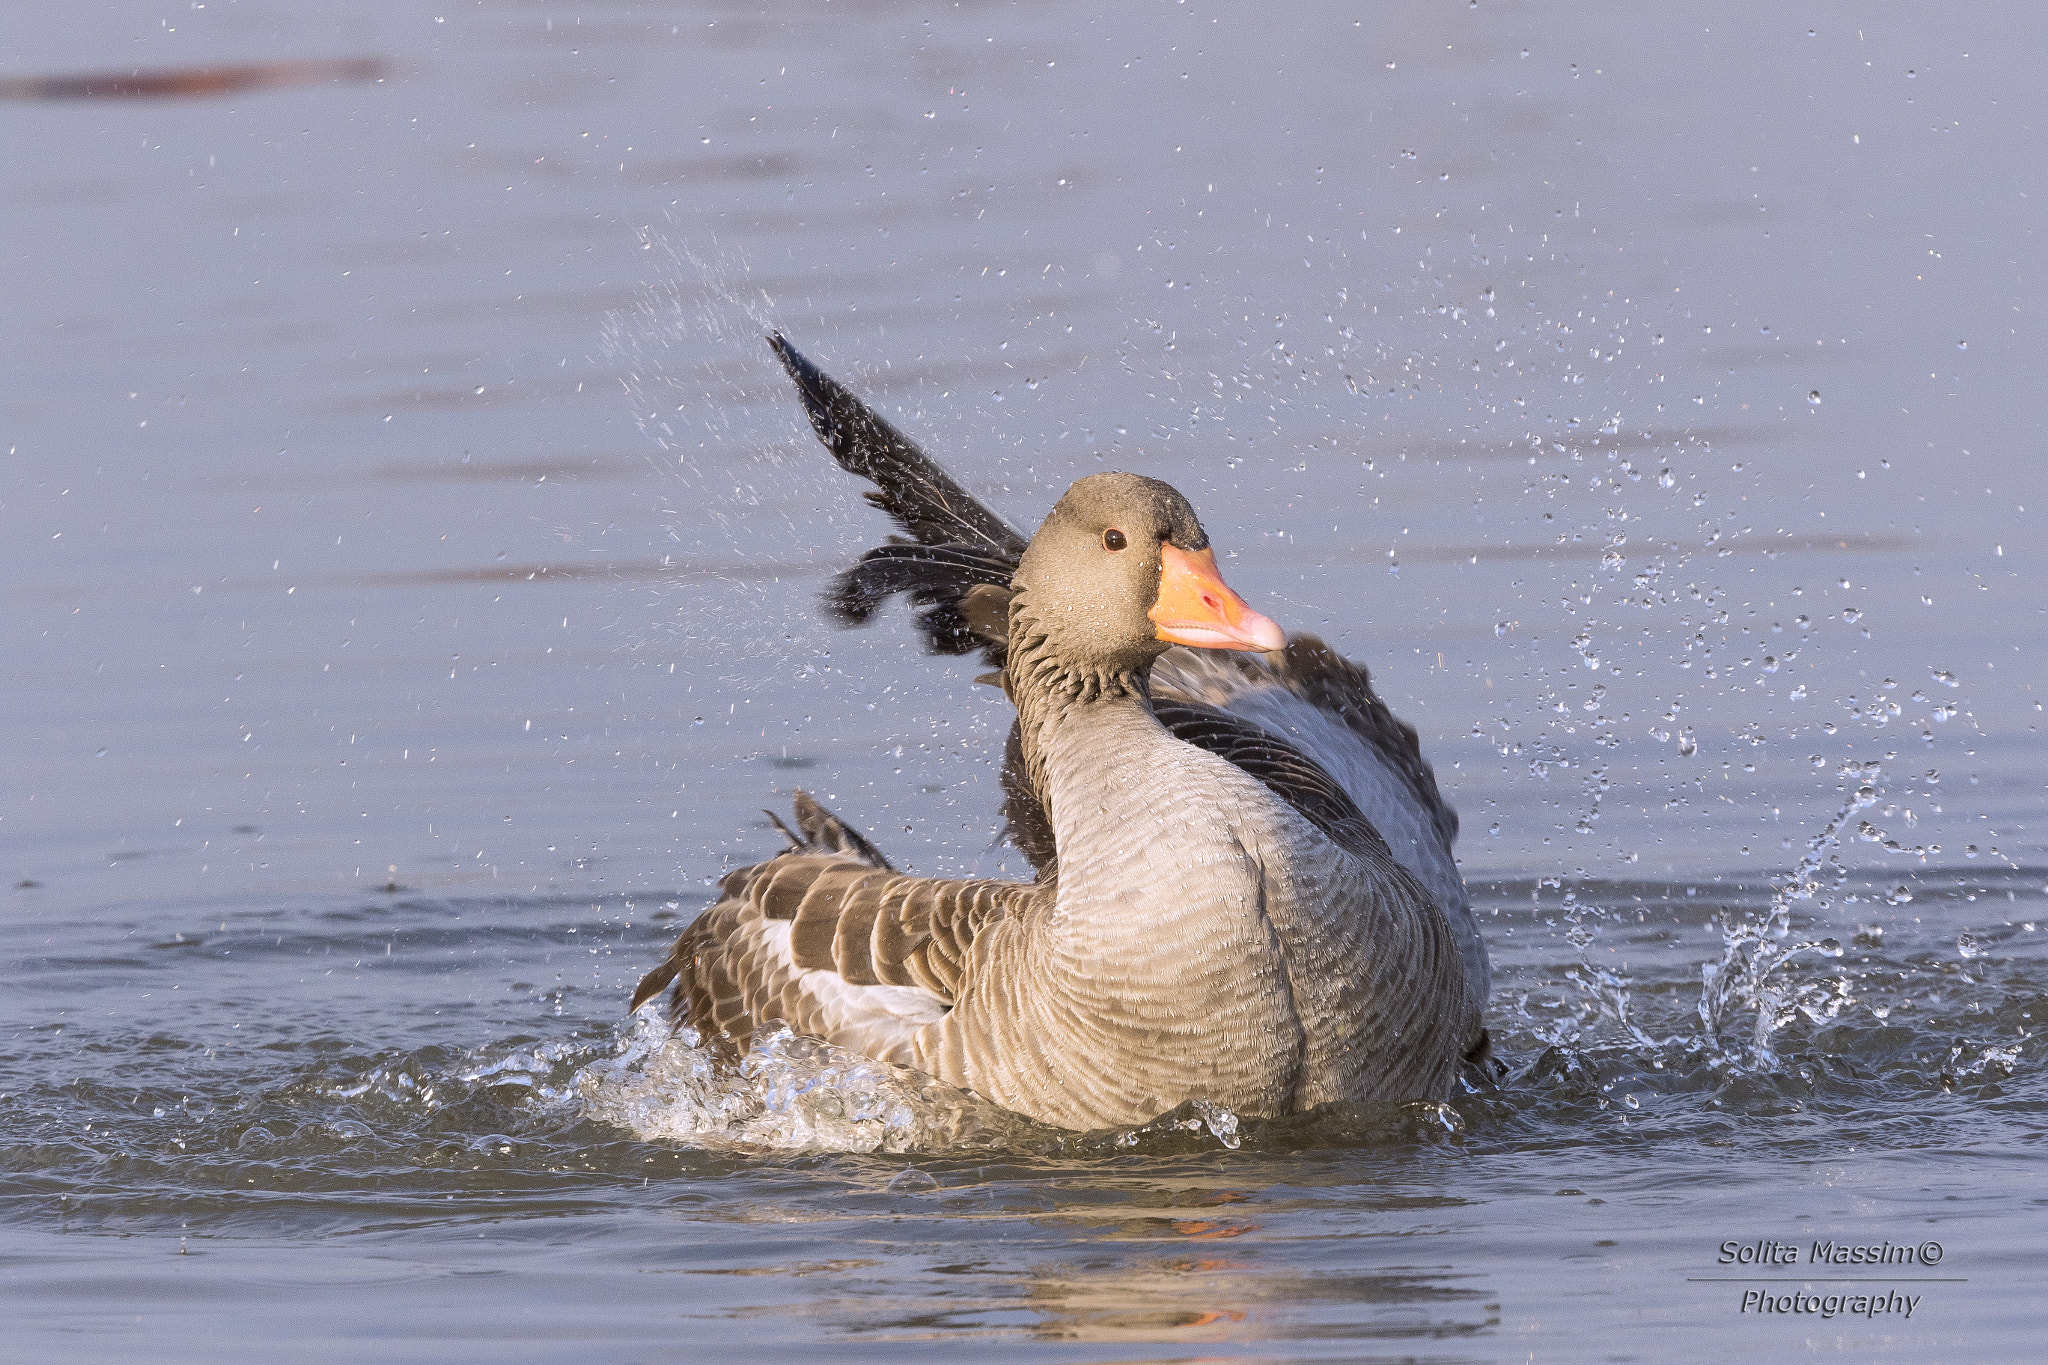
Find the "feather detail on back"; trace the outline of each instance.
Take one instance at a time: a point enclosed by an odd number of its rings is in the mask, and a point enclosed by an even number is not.
[[[1442,798],[1432,770],[1422,756],[1417,731],[1397,718],[1374,691],[1368,670],[1340,656],[1316,636],[1293,634],[1284,650],[1270,655],[1229,654],[1183,649],[1170,650],[1154,667],[1153,686],[1156,696],[1202,702],[1237,713],[1245,697],[1261,689],[1280,688],[1351,729],[1406,786],[1415,803],[1427,811],[1441,844],[1448,850],[1459,832],[1456,813]]]
[[[1388,846],[1348,792],[1325,770],[1295,746],[1253,723],[1201,702],[1154,700],[1154,716],[1175,739],[1219,756],[1261,782],[1274,795],[1286,802],[1342,847],[1357,854],[1390,857]]]
[[[1177,739],[1225,759],[1257,779],[1342,846],[1362,854],[1371,848],[1388,855],[1389,846],[1360,802],[1391,792],[1427,812],[1423,848],[1395,857],[1416,872],[1417,857],[1432,857],[1447,867],[1457,821],[1436,790],[1433,774],[1421,759],[1414,731],[1395,719],[1371,689],[1366,671],[1335,656],[1314,636],[1298,636],[1271,664],[1243,655],[1218,656],[1206,651],[1173,649],[1154,667],[1152,711],[1163,727]],[[1264,688],[1288,688],[1295,655],[1307,660],[1300,672],[1327,670],[1326,658],[1351,671],[1350,691],[1339,696],[1328,721],[1348,729],[1385,771],[1373,787],[1354,791],[1326,766],[1318,750],[1286,735],[1271,706],[1241,712],[1246,697]],[[1042,874],[1053,865],[1052,825],[1024,770],[1018,732],[1013,725],[1002,772],[1006,837]],[[1350,723],[1353,715],[1364,718],[1365,726]],[[1383,799],[1373,806],[1385,815]]]

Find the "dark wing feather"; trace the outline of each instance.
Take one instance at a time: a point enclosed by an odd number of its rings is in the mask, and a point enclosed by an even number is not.
[[[1019,724],[1014,722],[1009,732],[1000,778],[1003,793],[1004,837],[1029,861],[1041,880],[1056,872],[1056,838],[1043,799],[1031,782],[1024,758]]]
[[[794,852],[831,852],[854,858],[885,871],[893,870],[891,863],[867,838],[846,824],[802,790],[794,791],[792,803],[802,837]]]
[[[1357,854],[1392,857],[1383,838],[1340,784],[1317,763],[1285,740],[1253,723],[1199,702],[1154,700],[1154,716],[1176,738],[1231,762],[1297,811],[1341,846]]]
[[[1416,728],[1399,720],[1372,687],[1368,670],[1338,654],[1315,635],[1295,634],[1271,666],[1284,686],[1330,715],[1340,719],[1376,751],[1401,776],[1428,812],[1447,851],[1454,845],[1459,826],[1457,813],[1442,796],[1432,769],[1422,755]]]
[[[980,649],[990,664],[1000,667],[1006,650],[1007,593],[1027,541],[878,414],[813,364],[777,333],[767,339],[796,385],[814,431],[842,468],[876,485],[864,497],[896,522],[911,539],[892,538],[836,577],[824,596],[828,615],[847,627],[865,624],[891,595],[907,591],[918,614],[918,628],[930,652],[954,656]]]
[[[870,502],[891,516],[916,542],[926,545],[963,544],[997,552],[1014,564],[1026,547],[1026,540],[971,495],[901,433],[791,346],[778,332],[767,339],[798,388],[813,429],[836,460],[844,469],[877,485],[867,496]]]
[[[918,613],[918,627],[932,653],[958,656],[981,648],[999,666],[1007,637],[992,630],[993,620],[975,621],[967,597],[978,587],[1007,596],[1017,562],[985,549],[957,544],[928,545],[890,543],[869,551],[854,565],[835,577],[824,598],[829,616],[844,626],[864,625],[890,595],[907,591]]]

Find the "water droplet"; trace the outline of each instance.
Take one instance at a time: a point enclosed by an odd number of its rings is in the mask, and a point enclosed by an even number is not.
[[[1959,685],[1953,674],[1945,670],[1932,670],[1931,675],[1934,680],[1947,686],[1954,687]]]
[[[1966,351],[1968,346],[1967,340],[1960,340],[1957,345],[1957,349],[1960,351]]]
[[[1680,731],[1678,742],[1678,753],[1682,756],[1690,756],[1697,752],[1697,740],[1694,732],[1689,726]]]
[[[1808,401],[1811,406],[1819,406],[1822,401],[1821,392],[1816,389],[1811,391],[1808,396]]]
[[[1844,621],[1850,624],[1856,624],[1860,619],[1862,614],[1858,608],[1845,608],[1841,614]]]
[[[1510,622],[1502,621],[1495,624],[1494,631],[1497,637],[1504,637],[1511,628]]]
[[[1967,932],[1960,935],[1955,943],[1959,956],[1967,960],[1975,958],[1981,954],[1983,950],[1980,941],[1973,935]]]

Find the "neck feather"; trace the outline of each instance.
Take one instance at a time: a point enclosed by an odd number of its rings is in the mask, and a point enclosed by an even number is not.
[[[1074,658],[1072,652],[1063,650],[1021,593],[1011,613],[1008,651],[1004,665],[1004,685],[1019,715],[1023,755],[1031,783],[1042,800],[1049,800],[1045,767],[1045,749],[1054,733],[1077,718],[1133,708],[1150,713],[1149,678],[1153,658],[1111,662]]]

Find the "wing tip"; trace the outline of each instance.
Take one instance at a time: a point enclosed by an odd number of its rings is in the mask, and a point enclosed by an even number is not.
[[[815,371],[815,366],[785,338],[779,329],[771,329],[764,338],[768,346],[792,377],[802,381],[802,371]]]

